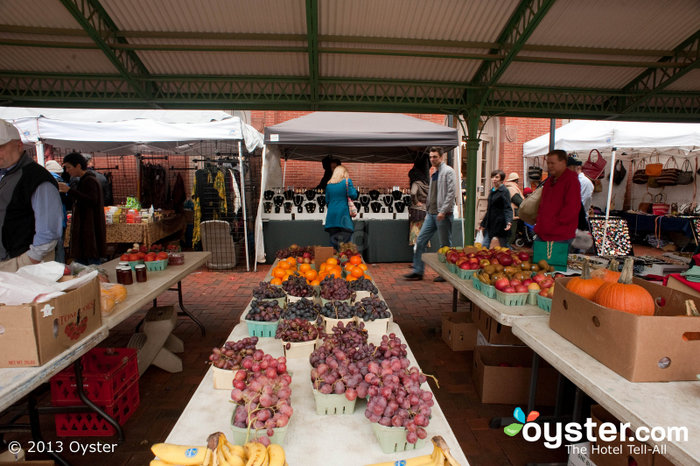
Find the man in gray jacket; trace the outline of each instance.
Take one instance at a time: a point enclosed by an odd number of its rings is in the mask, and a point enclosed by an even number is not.
[[[422,255],[425,251],[428,242],[437,229],[439,240],[439,247],[451,246],[452,219],[457,190],[456,173],[445,161],[442,147],[431,147],[429,151],[429,157],[431,165],[431,176],[426,204],[426,217],[416,241],[413,262],[413,271],[403,276],[407,280],[422,280],[424,271],[424,264],[422,260]]]

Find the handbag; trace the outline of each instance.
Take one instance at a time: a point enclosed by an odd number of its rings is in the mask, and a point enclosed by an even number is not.
[[[528,167],[528,177],[532,180],[537,181],[541,180],[542,176],[542,169],[539,165],[539,158],[535,158],[535,164]]]
[[[624,166],[621,160],[617,160],[614,167],[613,179],[614,185],[620,185],[624,179],[626,175],[627,171]]]
[[[354,203],[352,199],[349,196],[348,189],[349,191],[348,181],[346,178],[346,191],[348,206],[349,214],[351,218],[353,218],[357,216],[358,212],[357,208]]]
[[[599,179],[604,177],[604,170],[607,163],[600,152],[596,149],[592,149],[589,153],[588,159],[584,163],[582,166],[582,170],[585,176],[587,176],[590,180],[594,180]],[[591,156],[595,152],[597,156],[596,162],[592,161]]]
[[[652,194],[648,192],[647,192],[643,195],[641,203],[640,202],[637,210],[644,213],[651,213],[652,208],[653,198]],[[650,202],[648,202],[644,201],[644,198],[647,194],[650,198]]]
[[[655,163],[647,163],[645,169],[646,174],[649,176],[659,176],[661,173],[663,169],[663,164],[660,164],[658,154],[657,157],[657,162]],[[651,156],[650,159],[651,161]]]
[[[541,199],[544,183],[542,183],[528,196],[520,204],[518,211],[518,217],[525,222],[532,225],[536,223],[538,211]]]
[[[632,178],[632,182],[636,184],[647,184],[649,177],[646,173],[646,168],[645,170],[646,163],[645,159],[640,159],[637,169],[634,172]]]
[[[593,181],[594,187],[594,192],[597,193],[602,192],[603,190],[603,188],[601,180],[597,179]]]
[[[677,181],[676,185],[688,185],[692,183],[694,179],[694,171],[690,162],[686,157],[682,165],[680,173],[678,175]]]
[[[673,156],[667,160],[665,165],[660,174],[656,179],[657,184],[660,186],[675,186],[677,183],[679,175],[681,171],[678,167],[677,162]]]
[[[670,205],[665,202],[666,198],[665,193],[659,193],[653,198],[652,209],[652,214],[659,216],[668,214],[670,209]]]

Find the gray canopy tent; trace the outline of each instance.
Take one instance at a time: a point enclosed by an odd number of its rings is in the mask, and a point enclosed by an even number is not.
[[[308,161],[321,161],[326,155],[332,155],[344,162],[387,163],[413,163],[416,153],[430,146],[442,146],[446,151],[458,147],[458,133],[456,129],[402,114],[347,112],[316,112],[269,127],[264,130],[265,146],[263,154],[261,192],[284,186],[284,176],[281,165],[281,158]],[[258,262],[265,262],[263,231],[260,203],[256,220],[256,258]],[[459,180],[460,156],[456,154],[454,162]]]

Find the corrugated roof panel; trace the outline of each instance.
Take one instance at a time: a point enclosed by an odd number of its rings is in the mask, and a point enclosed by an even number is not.
[[[7,70],[20,70],[28,72],[84,73],[99,73],[114,74],[118,72],[100,50],[52,49],[33,47],[19,47],[3,46],[0,56],[0,69]]]
[[[528,41],[529,44],[575,46],[582,47],[596,47],[662,50],[670,50],[697,31],[700,23],[700,2],[693,0],[660,1],[656,0],[615,1],[605,0],[558,0],[550,9]]]
[[[593,68],[580,65],[562,65],[554,64],[522,63],[518,62],[510,65],[498,83],[500,85],[521,85],[567,87],[588,87],[606,89],[622,88],[645,70],[643,68],[607,67],[602,66]]]
[[[365,77],[370,79],[415,80],[457,82],[467,82],[478,68],[481,62],[476,60],[459,60],[428,58],[381,56],[371,56],[336,54],[322,54],[319,59],[321,76],[361,78]]]
[[[306,33],[305,1],[301,0],[256,0],[252,3],[248,0],[207,0],[196,2],[189,0],[150,0],[145,2],[141,0],[101,0],[102,5],[119,28],[126,31],[187,31],[259,33],[265,32],[283,34]]]
[[[353,1],[319,0],[319,34],[324,35],[337,35],[371,37],[394,37],[424,39],[492,42],[497,38],[519,1],[515,0],[495,0],[491,1],[471,0],[357,0]]]
[[[213,75],[259,75],[282,76],[303,76],[308,75],[308,59],[306,54],[292,53],[246,53],[224,52],[169,52],[139,51],[138,55],[152,74]]]
[[[269,47],[302,47],[306,48],[307,44],[306,41],[288,41],[276,40],[277,41],[246,40],[201,39],[177,38],[151,38],[129,37],[128,42],[132,45],[178,45],[187,46],[191,45],[196,46],[229,46],[233,47],[238,46]]]
[[[53,42],[60,42],[84,44],[88,44],[97,49],[95,42],[87,35],[81,36],[43,35],[39,36],[35,34],[7,32],[0,32],[0,39],[20,40],[37,41],[50,43]]]
[[[700,69],[697,69],[690,71],[676,81],[667,86],[664,90],[675,91],[693,91],[697,92],[700,91]]]
[[[80,29],[79,24],[60,2],[56,0],[2,0],[0,3],[0,18],[2,18],[2,24],[16,26],[25,26]]]

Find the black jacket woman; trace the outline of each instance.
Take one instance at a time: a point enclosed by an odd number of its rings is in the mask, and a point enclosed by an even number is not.
[[[495,170],[491,172],[492,188],[489,194],[486,214],[480,224],[480,230],[483,231],[484,237],[483,246],[490,248],[491,238],[497,237],[501,247],[509,247],[509,231],[511,227],[513,218],[513,213],[509,191],[503,184],[505,177],[505,173],[500,170]]]

